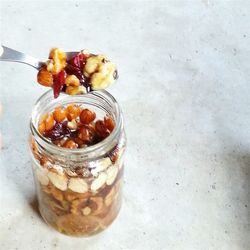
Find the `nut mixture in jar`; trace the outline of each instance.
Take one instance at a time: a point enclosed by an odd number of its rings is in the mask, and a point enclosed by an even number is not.
[[[53,88],[55,99],[59,96],[60,92],[64,92],[70,95],[85,94],[93,90],[98,90],[107,88],[111,84],[117,79],[118,75],[117,70],[115,64],[110,61],[105,55],[99,55],[91,54],[87,51],[83,50],[78,53],[71,58],[67,58],[67,54],[61,49],[57,48],[52,48],[49,54],[49,58],[46,64],[42,66],[37,75],[37,80],[41,85]]]
[[[93,161],[82,161],[82,165],[72,164],[62,164],[56,161],[53,157],[49,157],[40,150],[36,142],[33,138],[31,141],[32,151],[35,159],[34,172],[37,188],[40,211],[45,221],[59,231],[68,235],[77,236],[87,236],[95,234],[101,231],[111,224],[118,214],[121,204],[122,181],[123,171],[122,157],[124,149],[124,143],[119,143],[103,156]],[[112,132],[116,125],[112,117],[107,115],[101,119],[97,118],[96,113],[81,105],[73,104],[63,106],[58,106],[51,111],[42,115],[38,124],[38,130],[41,136],[47,140],[53,145],[70,150],[80,150],[87,147],[92,146],[106,139]]]

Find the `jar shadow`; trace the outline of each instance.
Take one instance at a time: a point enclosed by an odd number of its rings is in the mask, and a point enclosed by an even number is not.
[[[225,209],[226,213],[231,215],[230,219],[227,218],[227,228],[225,232],[229,236],[231,235],[237,243],[237,245],[243,249],[248,249],[250,242],[250,238],[248,237],[250,232],[250,153],[248,150],[244,150],[244,146],[240,145],[231,138],[226,138],[227,142],[229,141],[232,146],[224,145],[224,152],[217,155],[220,159],[225,167],[224,171],[226,183],[225,184],[225,191],[228,198],[228,204],[225,204]]]
[[[34,214],[36,214],[36,217],[40,219],[40,221],[41,221],[45,224],[46,224],[41,215],[39,209],[38,200],[36,196],[33,196],[30,202],[29,201],[29,206],[30,206]]]

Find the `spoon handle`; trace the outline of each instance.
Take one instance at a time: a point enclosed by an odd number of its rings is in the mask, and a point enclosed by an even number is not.
[[[40,68],[44,63],[41,62],[35,58],[27,55],[23,53],[12,49],[7,47],[3,46],[0,45],[0,61],[6,61],[17,62],[27,64],[39,70]]]

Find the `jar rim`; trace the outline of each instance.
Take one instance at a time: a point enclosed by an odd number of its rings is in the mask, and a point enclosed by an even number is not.
[[[97,152],[106,152],[110,150],[115,146],[113,142],[120,136],[121,131],[123,128],[123,119],[121,110],[120,106],[116,100],[108,91],[104,90],[93,91],[88,93],[88,97],[93,96],[101,98],[110,103],[110,100],[116,114],[115,118],[115,122],[116,126],[115,127],[108,137],[101,141],[93,145],[84,148],[70,149],[58,146],[52,143],[46,138],[39,133],[38,128],[35,124],[36,114],[39,106],[43,100],[53,95],[53,90],[49,90],[39,97],[34,106],[32,112],[30,122],[30,127],[32,134],[36,136],[35,140],[44,148],[48,149],[50,152],[62,155],[68,155],[66,154],[75,155],[81,155],[82,157],[86,156],[87,158],[91,158],[90,155]],[[62,93],[58,98],[65,96],[69,96],[66,94]],[[80,97],[87,94],[83,95],[71,96],[74,97]]]

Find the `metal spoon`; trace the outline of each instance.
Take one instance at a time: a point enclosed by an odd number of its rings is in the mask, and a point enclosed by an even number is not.
[[[0,61],[6,61],[23,63],[33,67],[38,70],[44,65],[45,65],[46,62],[42,61],[39,61],[39,60],[35,58],[18,51],[12,49],[1,45],[0,48]],[[74,56],[78,52],[66,52],[67,58],[70,58]]]

